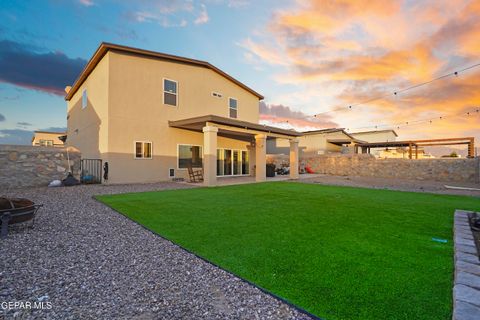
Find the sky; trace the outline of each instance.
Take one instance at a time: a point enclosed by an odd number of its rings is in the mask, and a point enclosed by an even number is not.
[[[155,0],[65,0],[21,1],[1,0],[0,5],[0,143],[29,144],[33,130],[64,130],[66,125],[66,106],[63,88],[73,83],[100,43],[104,41],[208,61],[265,96],[260,105],[261,123],[299,130],[307,130],[336,127],[346,128],[349,132],[384,129],[395,129],[400,140],[473,136],[480,140],[480,65],[411,90],[405,89],[480,63],[480,0],[381,1],[337,0],[256,1],[242,0]]]

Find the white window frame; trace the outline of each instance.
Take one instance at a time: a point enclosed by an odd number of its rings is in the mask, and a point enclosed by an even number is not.
[[[238,99],[234,97],[229,97],[227,103],[228,101],[228,117],[232,119],[238,119]],[[236,109],[231,108],[230,105],[230,101],[231,99],[236,101],[236,105],[237,105]],[[234,118],[230,116],[230,111],[231,109],[236,110],[236,117]]]
[[[134,152],[133,156],[135,160],[148,160],[153,159],[153,145],[152,141],[142,140],[138,140],[134,141]],[[150,143],[151,147],[151,153],[150,157],[145,157],[143,156],[144,152],[144,144],[146,143]],[[137,157],[136,152],[136,144],[138,143],[142,143],[142,157]]]
[[[163,78],[162,83],[163,90],[162,93],[162,99],[163,105],[166,105],[172,107],[178,107],[179,103],[179,93],[178,95],[179,90],[179,86],[178,81],[166,78]],[[165,80],[170,81],[176,83],[176,93],[168,92],[170,91],[165,91]],[[176,105],[166,104],[165,101],[165,93],[174,94],[176,97]]]
[[[228,177],[230,177],[251,176],[252,175],[251,171],[252,171],[250,166],[249,169],[249,173],[247,174],[236,174],[238,175],[233,174],[234,170],[233,152],[238,150],[240,159],[239,161],[240,163],[240,169],[242,166],[242,162],[241,158],[242,152],[243,151],[247,152],[249,159],[249,167],[250,165],[250,152],[246,149],[228,148],[224,147],[226,148],[217,148],[217,150],[222,150],[223,152],[226,150],[230,150],[231,152],[232,159],[231,164],[231,172],[233,172],[229,175],[216,175],[217,178]]]
[[[182,146],[189,146],[194,147],[192,146],[197,146],[201,148],[202,164],[203,166],[204,162],[204,150],[203,145],[192,144],[186,143],[180,143],[178,144],[177,145],[177,159],[176,164],[177,170],[188,170],[188,168],[180,168],[179,165],[179,147]],[[192,168],[195,169],[199,169],[197,168]]]
[[[88,93],[86,88],[84,88],[82,92],[81,102],[82,106],[82,110],[83,109],[87,108],[88,104]]]

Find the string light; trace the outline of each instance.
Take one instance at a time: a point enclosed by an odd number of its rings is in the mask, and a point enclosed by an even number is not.
[[[452,76],[458,77],[459,73],[475,68],[480,66],[480,62],[476,64],[472,65],[450,73],[443,75],[425,82],[410,86],[393,92],[393,96],[398,96],[399,93],[403,93],[407,91],[415,89],[432,83],[441,80],[445,79]],[[319,115],[346,110],[344,109],[350,110],[354,107],[362,105],[383,99],[392,95],[392,93],[388,93],[376,97],[365,100],[355,104],[352,104],[345,108],[340,107],[334,108],[334,109],[318,113],[313,115],[313,117],[317,117]]]

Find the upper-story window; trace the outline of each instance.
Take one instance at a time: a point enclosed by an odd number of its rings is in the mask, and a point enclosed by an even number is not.
[[[164,104],[172,105],[173,106],[177,106],[177,98],[178,94],[177,92],[178,86],[177,82],[172,80],[164,79],[163,85],[164,91],[164,96],[163,101],[164,99]]]
[[[88,102],[87,91],[85,88],[82,93],[82,107],[83,109],[87,107]]]
[[[229,98],[229,114],[230,118],[237,118],[238,105],[237,100],[233,98]]]

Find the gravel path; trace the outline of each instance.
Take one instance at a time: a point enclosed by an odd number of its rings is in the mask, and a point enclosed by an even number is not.
[[[26,197],[45,205],[39,213],[34,230],[14,230],[5,241],[0,240],[0,303],[20,301],[51,303],[52,308],[48,310],[16,309],[7,311],[0,309],[0,318],[41,319],[245,319],[310,319],[306,315],[224,271],[219,269],[146,230],[140,226],[92,199],[92,195],[120,193],[190,187],[184,184],[162,183],[158,184],[105,186],[95,185],[64,188],[39,188],[9,191],[6,195]]]
[[[343,176],[321,175],[313,178],[305,177],[297,181],[304,183],[315,183],[327,185],[334,185],[382,189],[383,189],[418,192],[423,192],[443,194],[464,195],[480,197],[480,191],[456,190],[444,188],[445,185],[465,187],[476,188],[480,188],[480,184],[472,183],[439,182],[437,181],[413,180],[393,179],[352,176]]]

